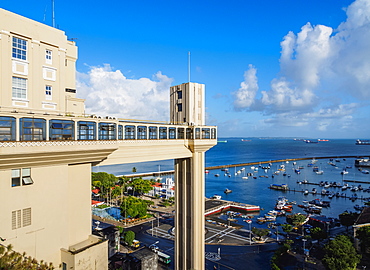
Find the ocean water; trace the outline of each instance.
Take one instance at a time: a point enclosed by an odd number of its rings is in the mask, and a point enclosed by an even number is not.
[[[327,216],[336,217],[344,211],[355,211],[353,207],[357,204],[362,205],[362,200],[352,201],[348,199],[335,197],[329,200],[327,196],[315,195],[305,195],[299,192],[285,192],[269,189],[270,184],[286,184],[292,189],[300,190],[316,188],[319,192],[323,189],[316,185],[309,185],[296,183],[305,180],[316,183],[321,181],[336,182],[343,182],[343,180],[370,181],[370,175],[361,173],[354,165],[355,158],[341,158],[345,156],[353,156],[370,157],[370,146],[362,145],[355,145],[355,139],[333,139],[326,142],[310,143],[291,139],[259,138],[247,138],[243,141],[239,138],[219,138],[220,142],[206,153],[206,167],[212,166],[237,164],[299,158],[309,158],[306,160],[298,161],[295,167],[292,162],[287,163],[273,163],[272,168],[266,172],[260,168],[254,175],[258,178],[241,179],[244,174],[234,175],[237,171],[244,167],[246,173],[254,171],[248,166],[242,166],[235,168],[230,168],[231,177],[225,176],[222,170],[212,170],[205,177],[205,183],[206,197],[211,197],[216,194],[221,195],[223,199],[256,205],[264,209],[259,215],[266,213],[274,208],[276,199],[280,196],[285,196],[289,200],[301,205],[303,200],[311,200],[317,198],[331,201],[331,207],[323,209],[322,214]],[[138,172],[147,172],[173,170],[173,159],[164,161],[150,162],[143,163],[95,167],[93,171],[105,171],[118,175],[131,173],[134,166]],[[323,175],[318,175],[314,173],[311,167],[307,167],[312,158],[316,158],[319,169],[324,171]],[[279,175],[271,176],[283,164],[290,177]],[[319,157],[330,157],[339,158],[340,162],[333,161],[337,166],[329,165],[329,158],[321,159]],[[370,193],[358,190],[358,197],[370,198]],[[340,172],[347,165],[352,167],[344,177]],[[300,174],[293,173],[296,166],[304,166]],[[328,188],[329,191],[342,192],[339,188]],[[302,209],[295,206],[292,212],[302,212]],[[227,188],[233,192],[226,195],[223,191]],[[370,184],[360,183],[365,189],[369,188]],[[348,190],[344,192],[350,197],[354,193]],[[359,183],[347,183],[351,185],[359,185]]]

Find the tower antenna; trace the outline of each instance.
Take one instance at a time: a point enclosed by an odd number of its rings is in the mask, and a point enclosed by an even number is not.
[[[54,6],[54,0],[52,0],[52,27],[56,28],[55,27],[55,21]]]
[[[188,82],[190,82],[190,50],[188,53]]]

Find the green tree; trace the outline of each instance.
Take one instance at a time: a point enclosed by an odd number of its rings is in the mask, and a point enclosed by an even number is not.
[[[312,239],[317,240],[319,241],[327,238],[327,233],[319,227],[315,227],[310,230],[311,231],[311,235]]]
[[[267,229],[265,229],[253,227],[252,229],[252,233],[256,236],[258,240],[262,240],[262,238],[268,235],[270,231]]]
[[[132,231],[127,231],[126,233],[125,231],[124,240],[128,245],[132,245],[133,241],[135,238],[135,233]]]
[[[360,244],[361,250],[362,252],[366,252],[367,250],[370,246],[370,227],[368,226],[364,226],[366,227],[362,227],[356,230],[356,237],[360,240]]]
[[[29,256],[26,256],[26,253],[21,254],[13,250],[12,245],[4,246],[0,244],[0,270],[25,270],[23,269],[31,270],[50,270],[55,269],[52,263],[48,264],[42,261],[39,262],[35,259]]]
[[[134,190],[140,194],[144,194],[149,192],[149,191],[153,189],[152,185],[150,180],[146,180],[141,178],[135,178],[130,184],[134,189]]]
[[[101,193],[105,195],[105,196],[109,195],[110,189],[115,186],[117,179],[113,174],[109,174],[105,172],[96,172],[98,173],[92,172],[92,179],[91,177],[92,185],[95,187],[99,187],[101,191]]]
[[[299,213],[295,214],[289,215],[286,217],[286,221],[290,224],[291,224],[295,227],[299,226],[303,224],[307,218],[307,216]]]
[[[322,260],[323,264],[325,265],[327,269],[334,270],[349,270],[356,269],[357,264],[360,262],[361,257],[356,251],[348,236],[340,235],[333,240],[324,246],[324,250],[325,254]]]
[[[294,227],[290,224],[282,224],[281,227],[284,232],[287,233],[288,239],[289,237],[289,233],[292,232],[293,228]]]
[[[355,221],[358,217],[359,214],[352,212],[351,212],[346,211],[341,214],[339,214],[339,218],[340,222],[343,226],[346,226],[348,232],[348,227],[353,225]]]
[[[123,198],[121,205],[121,215],[126,218],[128,217],[132,217],[134,218],[139,217],[143,217],[147,215],[147,209],[149,202],[133,196],[130,196]]]

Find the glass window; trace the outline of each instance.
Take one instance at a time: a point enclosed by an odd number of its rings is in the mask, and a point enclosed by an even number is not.
[[[157,127],[149,127],[149,139],[157,139]]]
[[[186,139],[193,139],[193,129],[191,128],[187,128],[186,131]]]
[[[210,129],[208,128],[202,128],[202,139],[210,139]]]
[[[16,37],[13,37],[12,40],[12,57],[15,58],[23,60],[27,60],[27,41]]]
[[[123,140],[123,126],[122,125],[118,125],[118,140]]]
[[[46,48],[45,55],[45,62],[48,64],[52,64],[52,51],[47,49]]]
[[[12,184],[11,182],[12,187],[14,187],[24,185],[29,185],[34,183],[31,177],[31,169],[29,168],[24,168],[20,169],[12,169],[11,173],[12,175]]]
[[[167,128],[165,127],[159,127],[159,139],[167,139]]]
[[[172,127],[171,126],[168,130],[169,134],[169,139],[176,139],[176,128]]]
[[[178,112],[182,112],[182,103],[178,103],[180,104],[177,104],[177,110]]]
[[[15,141],[16,139],[16,122],[15,118],[11,117],[0,117],[0,141]]]
[[[20,121],[20,140],[23,141],[46,140],[46,120],[42,119],[32,118],[21,118]]]
[[[137,129],[137,139],[147,139],[147,127],[145,126],[138,126]]]
[[[125,127],[125,139],[135,139],[135,126],[131,126],[127,125]]]
[[[195,139],[200,139],[200,128],[196,128],[195,131]]]
[[[96,140],[96,123],[94,122],[83,121],[79,121],[77,125],[78,140]]]
[[[116,124],[112,123],[99,123],[99,140],[116,140]]]
[[[211,130],[211,139],[216,139],[216,130],[217,129],[213,128]]]
[[[16,77],[12,77],[12,97],[15,98],[23,99],[27,99],[27,80],[23,78]]]
[[[20,178],[20,169],[12,169],[12,187],[19,186],[21,185]]]
[[[74,122],[69,120],[58,120],[52,119],[54,120],[50,120],[50,127],[49,132],[50,140],[70,140],[74,139]]]
[[[182,91],[177,91],[177,99],[182,99]]]
[[[47,85],[45,87],[45,99],[48,100],[52,100],[52,87],[53,86]]]
[[[178,128],[178,134],[177,138],[180,139],[184,139],[184,128]]]

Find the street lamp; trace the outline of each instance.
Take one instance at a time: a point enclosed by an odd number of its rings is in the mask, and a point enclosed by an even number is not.
[[[252,234],[251,229],[252,220],[248,219],[250,220],[246,220],[246,221],[249,225],[250,235],[250,246],[251,244],[251,232]]]

